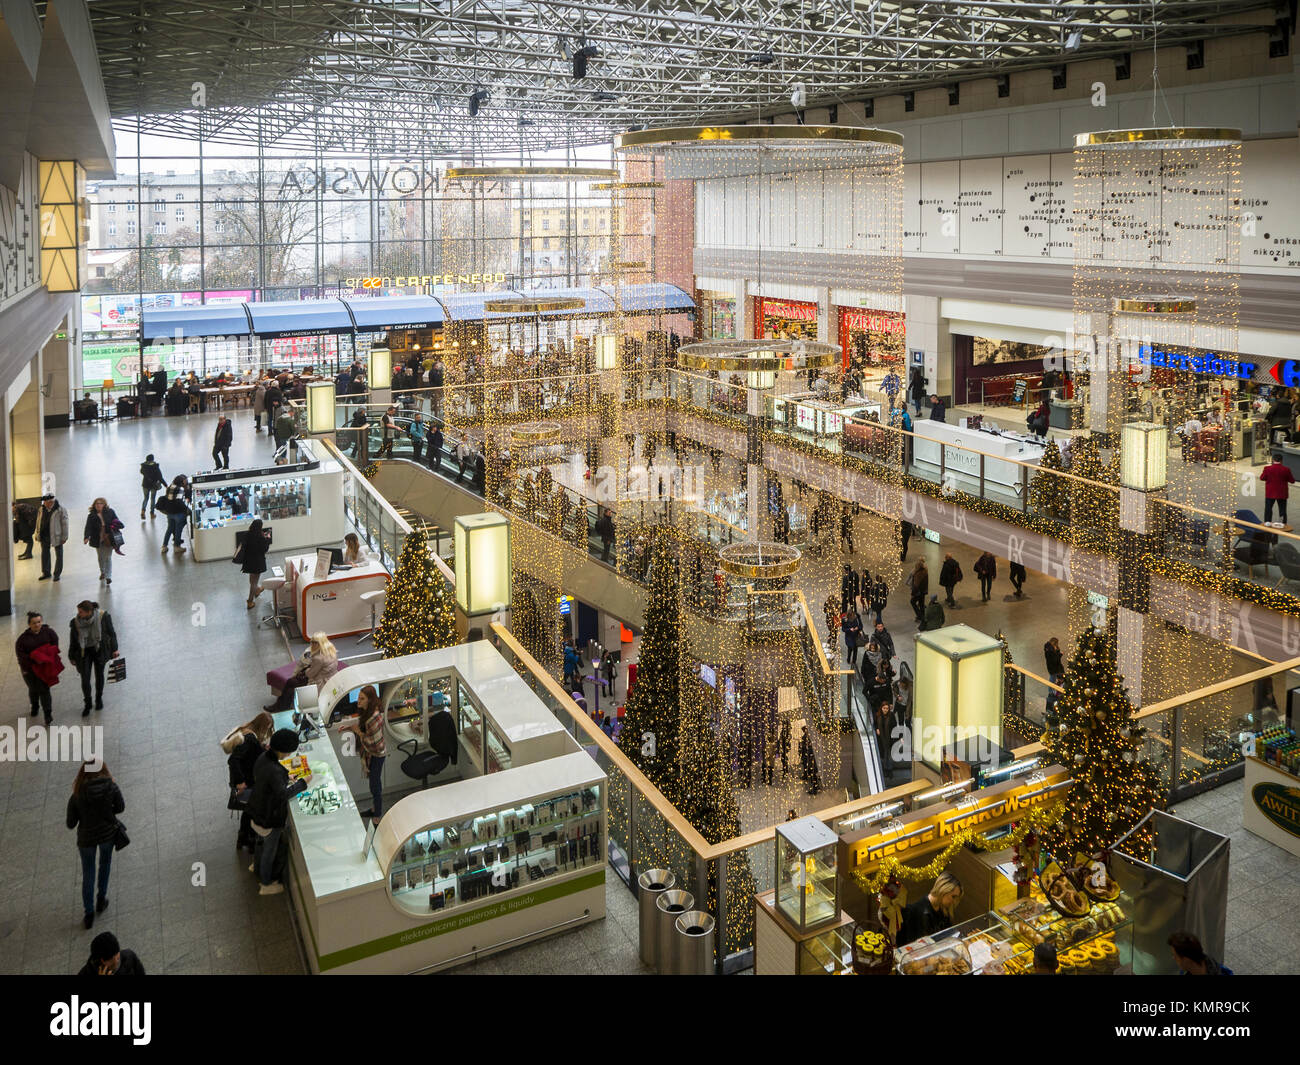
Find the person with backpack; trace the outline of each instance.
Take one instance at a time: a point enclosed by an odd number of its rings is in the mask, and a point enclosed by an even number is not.
[[[910,602],[918,623],[924,622],[925,617],[925,599],[929,589],[929,581],[928,572],[924,560],[918,560],[912,573],[907,580],[907,584],[911,591]]]
[[[979,579],[981,592],[981,601],[986,602],[990,601],[992,584],[997,572],[996,560],[992,553],[985,550],[975,564],[974,570]]]
[[[85,929],[91,929],[96,913],[102,913],[108,906],[107,892],[113,854],[119,826],[116,816],[125,810],[124,798],[105,763],[86,762],[79,768],[67,806],[66,815],[67,828],[77,830],[76,841],[82,864],[82,897]],[[96,861],[98,857],[98,873],[96,877]]]
[[[84,600],[78,604],[76,615],[71,619],[68,656],[80,674],[84,703],[82,717],[89,716],[91,709],[90,678],[93,669],[95,681],[95,710],[102,710],[105,678],[105,664],[119,654],[117,637],[110,614],[101,610],[97,602]]]
[[[954,598],[953,593],[956,586],[964,578],[960,565],[951,554],[947,553],[941,568],[939,582],[945,591],[946,605],[952,607],[957,605]]]
[[[152,519],[156,514],[156,500],[159,492],[166,489],[166,481],[152,453],[149,453],[140,466],[143,495],[141,509],[141,520],[145,519],[146,506]]]
[[[307,789],[311,779],[310,773],[304,778],[291,782],[288,771],[280,762],[297,751],[300,739],[292,729],[280,729],[272,734],[268,748],[256,760],[253,771],[252,792],[248,801],[250,826],[257,839],[258,852],[248,871],[258,873],[260,884],[259,895],[283,894],[284,885],[276,879],[276,859],[281,836],[289,816],[289,800]]]

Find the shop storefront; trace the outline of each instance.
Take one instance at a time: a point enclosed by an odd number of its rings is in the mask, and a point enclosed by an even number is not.
[[[1044,373],[1061,357],[1061,350],[1035,344],[954,333],[952,337],[955,401],[961,404],[987,406],[1015,406],[1032,410],[1044,395]]]
[[[891,369],[903,377],[904,371],[906,322],[904,314],[850,307],[838,307],[839,340],[843,350],[843,368],[855,370],[860,377],[879,377]]]
[[[737,300],[728,293],[702,290],[698,293],[702,324],[707,337],[714,339],[737,339]]]
[[[794,339],[817,340],[817,303],[801,301],[755,297],[755,314],[754,319],[755,339]]]

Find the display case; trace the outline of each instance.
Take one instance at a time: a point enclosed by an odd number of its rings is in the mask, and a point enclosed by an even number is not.
[[[783,824],[776,829],[775,905],[777,910],[801,933],[838,919],[840,912],[838,890],[836,848],[839,838],[816,817],[810,816]]]
[[[337,461],[316,458],[312,441],[299,445],[303,461],[288,465],[198,474],[191,479],[192,536],[195,558],[199,561],[231,558],[236,548],[236,536],[258,518],[273,532],[272,550],[276,552],[341,542],[345,529],[342,493],[343,469]]]
[[[465,815],[415,831],[404,839],[387,870],[389,896],[400,909],[414,916],[451,909],[530,886],[559,874],[572,873],[604,862],[602,785],[595,784],[473,815]]]

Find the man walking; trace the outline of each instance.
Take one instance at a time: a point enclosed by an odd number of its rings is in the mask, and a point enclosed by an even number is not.
[[[39,580],[52,579],[56,582],[60,581],[63,564],[64,545],[68,537],[68,517],[66,509],[59,503],[53,494],[47,494],[42,497],[41,507],[37,514],[36,540],[41,544],[41,563],[42,573]],[[51,574],[51,550],[54,555],[54,566]]]
[[[56,657],[59,645],[57,634],[49,627],[44,625],[42,615],[30,610],[27,614],[27,628],[16,640],[16,651],[20,672],[28,689],[31,716],[36,716],[39,710],[43,710],[45,723],[49,724],[52,720],[51,685],[37,673],[43,668],[40,663],[33,661],[33,654],[37,649],[48,645],[53,647]]]
[[[224,414],[219,416],[214,437],[214,443],[212,451],[214,462],[214,469],[229,469],[229,450],[233,441],[233,426]]]

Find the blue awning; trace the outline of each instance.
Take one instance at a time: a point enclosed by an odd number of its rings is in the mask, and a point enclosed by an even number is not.
[[[439,298],[445,310],[449,321],[506,321],[521,318],[516,314],[501,312],[485,312],[484,303],[491,299],[521,298],[522,293],[510,290],[501,290],[493,292],[475,292],[451,294]]]
[[[353,332],[353,323],[347,307],[341,300],[268,302],[248,304],[253,334],[260,337],[286,337],[324,335]]]
[[[385,296],[349,298],[343,301],[351,313],[358,331],[362,332],[395,329],[414,329],[440,326],[444,320],[443,306],[433,297],[422,295],[406,296]]]
[[[675,313],[694,312],[696,308],[691,296],[676,286],[664,283],[648,283],[623,286],[619,291],[623,312],[630,314],[657,313]]]
[[[146,308],[142,314],[141,337],[142,346],[165,342],[175,343],[195,340],[206,337],[249,336],[250,324],[243,303],[233,304],[214,304],[177,308]]]

